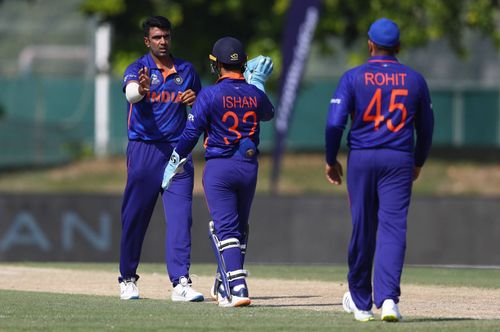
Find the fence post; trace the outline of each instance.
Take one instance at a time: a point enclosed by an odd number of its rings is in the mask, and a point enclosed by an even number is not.
[[[111,27],[109,23],[100,23],[95,34],[95,62],[96,66],[95,87],[95,152],[96,156],[101,158],[107,156],[108,152],[109,138],[109,87],[110,83],[109,72],[109,62]]]

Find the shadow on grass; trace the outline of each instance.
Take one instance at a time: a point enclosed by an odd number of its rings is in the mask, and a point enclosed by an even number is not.
[[[444,318],[428,317],[420,317],[416,318],[405,318],[398,323],[414,323],[441,322],[462,321],[474,321],[478,319],[473,318],[463,317],[459,318],[451,317],[447,318],[443,317]]]
[[[310,303],[306,304],[302,303],[296,303],[290,304],[282,303],[280,304],[254,304],[255,307],[313,307],[321,307],[336,306],[340,306],[342,303]],[[320,298],[320,296],[312,295],[288,295],[284,296],[266,296],[252,297],[252,299],[259,300],[266,300],[287,299],[303,299],[316,298]]]
[[[266,308],[282,308],[291,307],[289,308],[297,307],[301,308],[302,307],[325,307],[334,306],[337,304],[329,303],[325,303],[317,304],[313,303],[307,304],[301,304],[297,303],[295,304],[252,304],[253,307]]]

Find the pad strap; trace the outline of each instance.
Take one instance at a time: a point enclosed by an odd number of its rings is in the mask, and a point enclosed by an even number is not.
[[[223,240],[219,242],[219,251],[221,252],[227,249],[234,248],[240,248],[240,243],[238,239],[234,238],[228,238],[230,239]]]
[[[248,276],[248,274],[247,270],[241,269],[239,270],[231,271],[227,272],[227,278],[230,282],[235,280],[242,279]]]

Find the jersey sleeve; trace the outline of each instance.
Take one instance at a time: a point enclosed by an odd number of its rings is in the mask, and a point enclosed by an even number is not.
[[[128,83],[133,81],[138,82],[139,82],[139,70],[145,65],[143,65],[138,61],[135,62],[128,66],[124,73],[122,89],[125,93],[125,89]]]
[[[275,113],[274,107],[267,95],[263,93],[264,95],[262,99],[262,107],[260,116],[260,120],[263,121],[268,121],[272,119],[274,117]]]
[[[341,142],[342,135],[347,123],[349,113],[353,110],[354,104],[354,97],[351,86],[349,72],[343,75],[340,80],[336,90],[331,99],[329,109],[325,133],[326,162],[331,166],[335,163]]]
[[[434,118],[429,90],[427,85],[423,77],[420,77],[420,86],[421,92],[419,108],[415,118],[416,141],[415,150],[415,165],[419,167],[423,166],[428,156],[432,142],[434,123]]]
[[[200,92],[202,87],[200,78],[194,67],[191,67],[191,68],[193,75],[193,83],[191,88],[197,95]]]
[[[186,157],[196,145],[200,136],[208,126],[208,114],[210,114],[210,103],[211,95],[205,90],[201,90],[193,106],[193,108],[187,119],[186,126],[180,138],[176,147],[176,151],[179,155],[182,158]]]

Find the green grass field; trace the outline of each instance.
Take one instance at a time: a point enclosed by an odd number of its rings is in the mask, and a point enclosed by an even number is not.
[[[176,331],[373,331],[383,329],[389,331],[500,331],[500,320],[480,320],[457,318],[437,318],[411,317],[394,324],[377,321],[362,323],[353,321],[352,315],[333,311],[319,311],[270,306],[253,306],[245,308],[222,309],[210,302],[200,303],[174,303],[169,300],[142,299],[137,301],[120,301],[117,296],[99,296],[40,293],[22,291],[0,290],[0,331],[38,330],[43,331],[91,331],[104,330],[137,331],[163,330]],[[403,283],[411,283],[425,285],[439,285],[443,287],[462,286],[500,289],[500,269],[481,269],[414,267],[407,267],[404,272]],[[345,280],[346,268],[339,266],[317,266],[261,265],[249,264],[252,278],[278,278],[285,279],[338,281]],[[32,263],[17,265],[24,266],[104,271],[116,272],[116,264],[94,264]],[[192,273],[200,275],[212,275],[215,267],[206,263],[192,266]],[[139,273],[157,272],[164,273],[163,264],[141,264]]]
[[[194,304],[173,303],[169,300],[143,299],[136,301],[122,301],[115,296],[75,295],[7,290],[0,290],[0,331],[22,331],[29,330],[52,331],[91,331],[106,330],[129,331],[232,331],[373,331],[377,330],[398,331],[500,331],[500,320],[483,320],[463,318],[432,318],[421,316],[411,316],[396,324],[383,323],[379,321],[364,323],[355,322],[351,315],[336,310],[292,309],[282,305],[263,305],[237,309],[222,309],[209,302]],[[123,159],[90,160],[52,168],[33,170],[24,170],[0,174],[0,190],[12,192],[105,192],[121,194],[125,183],[125,163]],[[414,188],[416,194],[499,196],[500,192],[500,166],[490,163],[468,162],[448,162],[444,160],[430,159]],[[475,287],[483,289],[500,290],[500,269],[413,267],[405,267],[402,283],[436,287]],[[322,155],[287,155],[284,161],[282,180],[280,187],[281,192],[294,194],[323,193],[345,194],[345,186],[335,187],[328,184],[324,176],[324,161]],[[260,265],[250,264],[251,278],[272,278],[334,282],[345,282],[347,270],[345,266]],[[18,266],[41,267],[51,267],[60,269],[105,271],[118,274],[116,264],[47,263],[19,263]],[[262,156],[258,192],[266,192],[269,188],[270,157]],[[211,276],[216,268],[212,264],[194,264],[190,272],[202,276]],[[165,273],[164,264],[141,264],[138,273]],[[201,193],[201,184],[202,161],[198,160],[195,192]],[[334,298],[331,302],[339,306],[340,299]],[[500,297],[498,303],[498,314],[494,317],[500,317]],[[2,264],[0,264],[0,278],[2,275]],[[345,167],[345,155],[341,160]]]
[[[110,193],[123,194],[126,178],[126,171],[124,157],[98,160],[91,159],[78,161],[67,165],[61,165],[43,169],[17,170],[9,172],[0,172],[0,191],[17,192],[85,192]],[[413,192],[417,195],[461,195],[500,196],[500,164],[493,162],[483,162],[471,160],[450,160],[431,156],[423,169],[420,177],[414,184]],[[345,183],[340,186],[335,186],[328,183],[324,175],[325,167],[324,155],[320,153],[308,153],[290,154],[286,155],[283,161],[281,180],[279,186],[279,193],[296,194],[321,193],[326,194],[345,194],[346,189]],[[257,188],[258,193],[270,192],[271,155],[261,155],[260,160],[259,176]],[[204,162],[200,155],[195,155],[195,193],[202,194],[201,182]],[[342,154],[339,158],[344,167],[344,172],[346,167],[346,155]]]
[[[466,268],[406,266],[402,278],[402,283],[461,287],[496,288],[500,289],[500,268],[496,269]],[[348,267],[336,265],[290,265],[286,264],[276,265],[250,263],[246,265],[251,272],[251,277],[260,278],[274,278],[294,280],[304,280],[335,281],[340,282],[345,281]],[[111,263],[33,263],[9,263],[9,265],[16,265],[30,267],[49,267],[76,270],[92,270],[112,272],[118,273],[118,265]],[[216,264],[193,264],[190,270],[192,274],[203,276],[212,276],[216,268]],[[164,264],[148,263],[142,263],[139,267],[139,273],[154,273],[163,274],[165,270]]]

